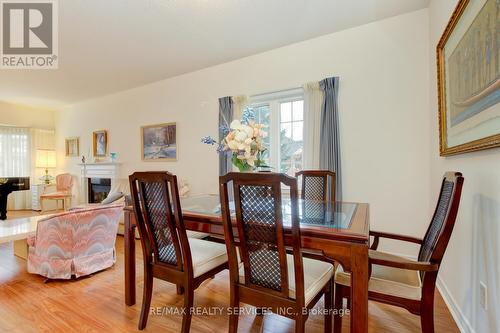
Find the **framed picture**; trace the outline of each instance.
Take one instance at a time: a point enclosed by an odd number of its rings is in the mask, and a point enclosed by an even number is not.
[[[65,153],[67,157],[72,157],[79,156],[79,137],[71,137],[65,139]]]
[[[93,156],[96,157],[106,157],[107,151],[108,139],[106,130],[100,130],[98,131],[94,131],[93,134]]]
[[[500,65],[498,35],[500,20],[500,5],[498,0],[460,0],[437,46],[438,86],[439,104],[440,140],[440,152],[442,156],[457,154],[496,147],[500,146]]]
[[[177,160],[176,129],[176,123],[165,123],[161,124],[145,126],[141,127],[141,150],[142,160],[147,161],[173,161]]]

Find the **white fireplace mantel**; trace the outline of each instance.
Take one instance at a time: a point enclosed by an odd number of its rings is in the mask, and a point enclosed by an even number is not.
[[[81,203],[88,203],[88,178],[104,178],[111,179],[111,186],[113,186],[115,182],[120,176],[120,167],[121,163],[113,162],[98,162],[96,163],[82,163],[78,164],[81,169],[80,179],[81,183],[81,192],[84,196],[80,199]]]
[[[100,162],[96,163],[84,163],[86,164],[80,163],[79,165],[81,168],[81,179],[88,178],[108,178],[112,179],[119,178],[120,173],[119,172],[120,167],[121,163],[113,162]]]

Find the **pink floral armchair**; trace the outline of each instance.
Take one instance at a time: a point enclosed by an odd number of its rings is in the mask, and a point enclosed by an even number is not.
[[[116,262],[115,247],[116,235],[119,221],[123,210],[123,205],[109,205],[67,212],[51,216],[39,221],[36,234],[28,239],[28,272],[41,275],[51,279],[70,279],[73,274],[77,277],[88,275],[112,266]]]

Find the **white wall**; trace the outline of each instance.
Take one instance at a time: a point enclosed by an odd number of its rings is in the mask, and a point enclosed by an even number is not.
[[[64,137],[80,136],[81,152],[88,154],[93,130],[104,129],[109,130],[109,149],[119,154],[124,177],[136,170],[169,170],[188,180],[194,193],[217,193],[218,171],[216,153],[209,147],[200,143],[201,136],[217,134],[218,97],[243,94],[251,95],[300,86],[304,83],[334,75],[340,77],[340,109],[344,191],[345,200],[371,203],[371,219],[373,228],[422,236],[430,218],[428,191],[430,142],[428,108],[428,20],[427,9],[328,35],[119,93],[68,107],[58,114],[57,121],[59,151],[63,151]],[[179,157],[178,162],[142,162],[140,158],[140,125],[177,121]],[[75,174],[79,173],[78,158],[66,158],[64,168]],[[397,252],[409,252],[409,249],[396,248]]]
[[[458,0],[432,0],[429,9],[430,31],[430,41],[429,58],[431,63],[430,70],[430,112],[432,140],[431,145],[431,201],[435,202],[438,194],[441,177],[446,170],[457,170],[464,174],[465,180],[459,214],[453,234],[443,262],[440,277],[447,290],[441,289],[450,296],[452,310],[456,312],[458,321],[465,332],[500,332],[500,261],[500,148],[450,157],[439,157],[438,128],[438,109],[435,55],[435,48]],[[488,289],[488,310],[484,311],[479,304],[479,281],[486,282]]]
[[[13,104],[1,101],[0,102],[0,125],[5,125],[23,127],[46,129],[54,129],[55,123],[55,111],[50,109],[36,108],[18,104]]]

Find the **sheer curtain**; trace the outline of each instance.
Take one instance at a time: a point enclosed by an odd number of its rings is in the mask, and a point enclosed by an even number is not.
[[[44,173],[44,169],[37,169],[35,164],[36,158],[36,149],[55,149],[55,134],[54,130],[0,126],[0,177],[30,177],[30,184],[36,184]],[[8,210],[14,210],[31,209],[31,191],[16,191],[9,194],[7,206]]]
[[[236,96],[232,96],[234,113],[233,115],[233,119],[240,119],[244,110],[248,103],[249,98],[245,95],[240,95]]]
[[[304,95],[304,169],[319,169],[320,135],[320,128],[321,112],[324,94],[320,87],[319,82],[311,82],[303,85]]]
[[[30,130],[27,128],[23,128],[0,126],[0,177],[31,177],[31,153]],[[6,207],[10,210],[19,209],[27,209],[31,204],[29,191],[17,191],[9,195],[8,206]]]

